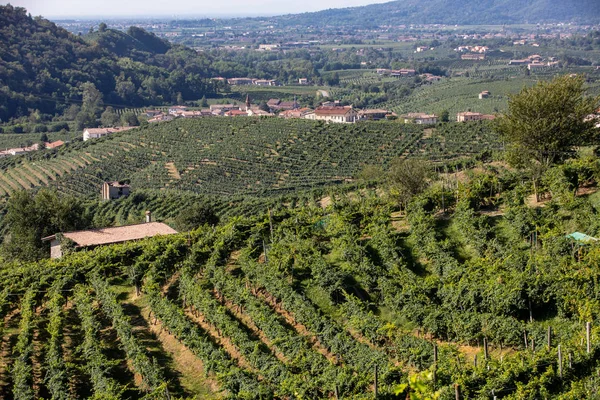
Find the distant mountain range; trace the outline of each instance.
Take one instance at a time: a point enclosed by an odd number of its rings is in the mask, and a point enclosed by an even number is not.
[[[345,25],[367,27],[409,24],[456,24],[465,25],[510,24],[553,22],[576,22],[596,24],[600,23],[600,0],[402,0],[359,7],[332,9],[315,12],[274,17],[280,24],[317,26],[330,25],[340,26]]]

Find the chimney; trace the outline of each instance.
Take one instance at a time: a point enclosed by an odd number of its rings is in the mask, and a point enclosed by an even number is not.
[[[151,212],[149,210],[145,212],[146,219],[146,223],[148,223],[152,222]]]

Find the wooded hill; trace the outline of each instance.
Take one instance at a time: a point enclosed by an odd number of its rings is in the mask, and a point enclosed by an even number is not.
[[[480,1],[460,0],[402,0],[359,7],[332,9],[310,13],[297,14],[275,17],[275,21],[284,24],[307,26],[315,26],[334,25],[339,26],[372,27],[392,25],[429,24],[492,25],[552,22],[568,22],[572,21],[596,23],[600,15],[600,3],[594,0],[484,0]]]
[[[213,76],[210,66],[211,60],[184,46],[172,45],[141,29],[133,27],[126,32],[106,29],[83,38],[72,34],[41,17],[32,18],[23,7],[0,6],[0,120],[30,115],[29,109],[38,110],[44,114],[62,113],[70,104],[82,104],[82,83],[91,82],[101,92],[105,105],[140,106],[148,104],[171,104],[177,101],[179,94],[185,99],[197,99],[216,92],[212,82],[204,78]]]

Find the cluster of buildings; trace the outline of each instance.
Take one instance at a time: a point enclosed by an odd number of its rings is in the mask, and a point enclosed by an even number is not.
[[[475,112],[471,112],[469,111],[467,112],[462,112],[457,114],[457,122],[469,122],[474,121],[489,120],[493,120],[497,117],[496,116],[491,114],[483,114]]]
[[[467,52],[474,53],[483,54],[488,52],[489,51],[489,47],[485,46],[460,46],[454,49],[456,52],[463,53]]]
[[[213,80],[224,82],[232,86],[246,86],[250,85],[261,86],[281,86],[280,82],[274,79],[262,79],[239,77],[241,78],[232,78],[214,77]],[[299,78],[297,83],[300,85],[306,85],[309,83],[308,78]]]
[[[40,144],[37,143],[30,146],[13,148],[8,148],[4,150],[0,151],[0,158],[18,155],[23,154],[34,151],[40,150]],[[50,149],[56,148],[64,145],[64,142],[60,140],[53,142],[44,142],[43,148]]]
[[[135,128],[136,127],[113,127],[111,128],[88,128],[84,129],[83,134],[83,140],[86,141],[91,139],[95,139],[110,135],[111,134],[124,131]]]
[[[539,55],[532,55],[528,57],[523,59],[515,59],[509,61],[508,65],[527,65],[528,70],[533,71],[531,70],[536,70],[545,69],[545,68],[558,66],[559,62],[554,60],[556,59],[552,57],[545,62],[543,57]]]
[[[379,68],[376,72],[380,75],[390,76],[394,77],[415,76],[416,74],[416,70],[412,69],[402,69],[396,70]]]

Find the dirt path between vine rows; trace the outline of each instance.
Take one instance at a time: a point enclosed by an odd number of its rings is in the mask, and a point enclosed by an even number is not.
[[[262,290],[252,289],[252,294],[267,303],[276,313],[284,318],[286,322],[290,325],[301,335],[307,337],[315,350],[327,358],[331,362],[336,365],[339,365],[339,361],[338,357],[329,351],[319,340],[316,335],[309,331],[307,327],[297,321],[293,315],[282,307],[277,301],[277,299],[268,293],[262,291]]]
[[[250,365],[250,364],[241,353],[237,347],[231,342],[231,339],[221,334],[216,327],[211,324],[205,319],[204,315],[192,307],[185,308],[186,315],[194,322],[196,323],[214,339],[216,343],[220,345],[238,364],[242,368],[249,370],[258,375],[259,380],[263,380],[265,378],[258,374],[258,371]]]
[[[250,317],[243,312],[240,307],[232,302],[227,300],[219,293],[215,290],[213,290],[213,294],[217,300],[231,312],[233,316],[243,323],[248,328],[266,345],[274,356],[281,362],[286,365],[290,364],[289,361],[285,356],[271,341],[264,333],[264,332],[257,327]]]

